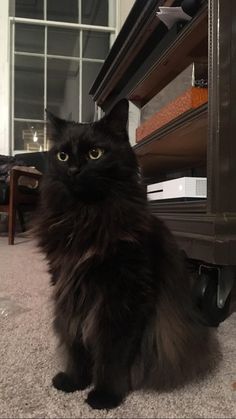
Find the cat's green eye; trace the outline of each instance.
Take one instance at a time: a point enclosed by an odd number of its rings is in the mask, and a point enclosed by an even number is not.
[[[58,160],[64,162],[68,160],[69,159],[69,155],[67,153],[63,152],[58,152],[57,155]]]
[[[97,148],[91,149],[88,154],[89,158],[93,160],[97,160],[98,159],[104,154],[104,150],[98,147]]]

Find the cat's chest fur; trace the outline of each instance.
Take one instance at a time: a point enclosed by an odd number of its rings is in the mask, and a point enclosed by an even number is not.
[[[68,281],[58,279],[53,291],[55,302],[55,320],[56,330],[60,335],[62,334],[68,343],[73,342],[77,339],[81,339],[86,347],[91,344],[98,328],[98,320],[101,316],[101,312],[104,301],[104,297],[102,292],[93,282],[94,270],[92,261],[87,260],[84,265],[89,263],[89,268],[84,266],[84,270],[81,266],[70,276],[68,276]]]
[[[140,297],[140,307],[145,299],[145,295],[148,291],[148,285],[144,286],[143,277],[151,277],[148,260],[143,247],[139,245],[128,237],[112,243],[106,249],[105,255],[99,252],[99,247],[92,242],[90,246],[83,248],[84,252],[80,253],[79,246],[76,251],[71,243],[72,248],[68,250],[60,260],[60,272],[59,277],[54,286],[54,293],[56,322],[60,328],[56,327],[56,331],[63,335],[67,342],[74,342],[77,337],[82,340],[85,346],[93,346],[98,338],[101,329],[100,325],[105,321],[107,325],[111,322],[114,315],[114,311],[119,312],[121,307],[125,306],[124,310],[130,312],[130,302],[133,303],[133,295],[138,300]]]

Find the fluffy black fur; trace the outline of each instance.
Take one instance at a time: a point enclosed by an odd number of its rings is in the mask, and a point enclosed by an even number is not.
[[[89,124],[80,124],[64,121],[49,113],[51,138],[53,145],[49,153],[49,167],[43,183],[40,214],[36,232],[41,248],[46,254],[52,279],[55,308],[55,330],[66,350],[67,358],[65,372],[61,372],[52,379],[55,388],[68,392],[83,389],[93,383],[93,389],[88,393],[87,403],[94,408],[113,408],[120,404],[130,390],[142,387],[169,388],[184,382],[209,368],[210,337],[208,329],[200,324],[193,310],[190,295],[190,285],[183,261],[174,239],[163,223],[151,214],[147,204],[146,194],[141,183],[137,162],[129,142],[126,128],[128,113],[128,101],[122,100],[100,121]],[[89,151],[98,147],[105,152],[98,160],[89,159]],[[57,152],[65,152],[69,157],[67,161],[58,161]]]

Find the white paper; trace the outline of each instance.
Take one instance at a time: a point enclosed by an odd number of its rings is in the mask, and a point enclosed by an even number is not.
[[[156,14],[159,19],[166,25],[169,30],[176,22],[181,21],[189,21],[193,18],[192,17],[185,13],[181,7],[159,7],[159,11]]]

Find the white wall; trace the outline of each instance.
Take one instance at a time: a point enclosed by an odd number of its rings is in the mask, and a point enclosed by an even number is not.
[[[10,124],[10,68],[9,62],[10,58],[10,43],[9,20],[9,0],[1,1],[0,14],[0,154],[9,154],[10,150],[10,134],[9,130]]]
[[[137,128],[140,124],[140,119],[141,113],[139,108],[135,106],[132,102],[129,102],[129,113],[128,132],[131,145],[135,145],[136,143],[136,130]]]
[[[122,26],[132,7],[135,2],[135,0],[118,0],[119,2],[119,6],[118,23],[118,29],[119,31]]]
[[[138,125],[139,127],[140,121],[140,111],[134,104],[130,102],[129,107],[129,124],[128,129],[131,146],[135,144],[136,133],[136,129]],[[126,19],[131,9],[135,2],[135,0],[119,0],[118,15],[118,31],[120,30]]]

